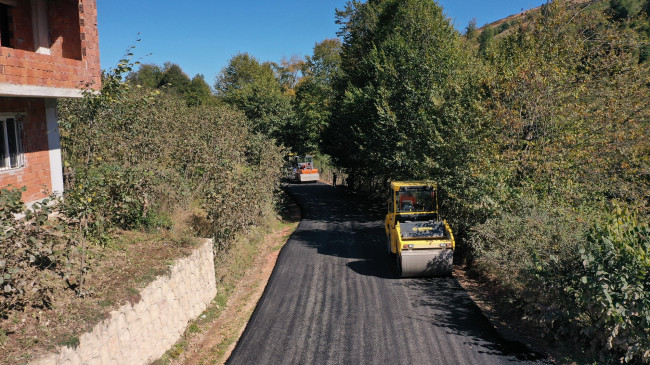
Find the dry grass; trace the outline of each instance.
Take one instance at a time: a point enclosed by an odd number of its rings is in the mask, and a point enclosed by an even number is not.
[[[61,278],[50,278],[57,284],[53,297],[51,308],[41,308],[27,307],[24,312],[12,313],[6,318],[0,318],[0,364],[22,364],[62,346],[77,347],[80,335],[90,330],[99,322],[108,317],[109,313],[127,302],[135,303],[140,300],[139,291],[160,275],[166,274],[174,260],[189,255],[199,240],[166,232],[162,233],[120,232],[111,246],[103,248],[96,246],[89,247],[87,253],[90,270],[85,276],[85,287],[91,293],[81,299]],[[73,283],[79,279],[74,277]]]

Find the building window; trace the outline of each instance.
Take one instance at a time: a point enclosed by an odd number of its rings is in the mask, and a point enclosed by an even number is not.
[[[24,166],[24,159],[22,147],[22,123],[13,117],[0,118],[0,171],[11,169],[19,168]]]
[[[33,33],[35,50],[38,53],[50,55],[50,45],[49,32],[47,2],[46,0],[31,0],[32,20]]]
[[[0,3],[0,45],[3,47],[11,47],[11,40],[13,36],[10,27],[11,19],[8,5]]]

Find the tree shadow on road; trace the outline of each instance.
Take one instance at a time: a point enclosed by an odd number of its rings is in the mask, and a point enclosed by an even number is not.
[[[305,229],[299,229],[291,236],[296,243],[317,250],[318,254],[351,259],[345,265],[357,274],[387,280],[387,285],[395,286],[395,290],[403,291],[404,297],[415,298],[404,304],[417,308],[408,314],[418,321],[424,321],[466,341],[466,346],[478,348],[480,353],[505,357],[509,361],[549,363],[545,356],[532,352],[522,343],[515,341],[507,341],[498,333],[454,277],[416,278],[401,279],[397,277],[395,260],[386,250],[383,223],[384,214],[383,207],[373,203],[360,200],[328,185],[322,184],[310,184],[308,185],[291,185],[288,190],[303,207],[303,220],[301,224]]]
[[[294,184],[287,187],[286,191],[294,197],[303,209],[303,219],[312,219],[327,222],[358,222],[360,223],[381,220],[383,219],[383,206],[374,201],[365,200],[357,196],[347,193],[340,187],[335,187],[321,183],[314,184]],[[307,200],[310,204],[304,204]]]
[[[472,340],[466,344],[482,349],[478,352],[511,357],[517,361],[544,363],[552,363],[546,356],[532,351],[525,345],[518,341],[508,341],[500,335],[454,277],[438,277],[436,278],[426,278],[404,279],[399,283],[405,285],[411,292],[412,297],[417,298],[411,304],[415,306],[431,308],[428,315],[420,315],[418,319],[430,321],[433,326],[442,327],[448,330],[450,334],[462,336]]]

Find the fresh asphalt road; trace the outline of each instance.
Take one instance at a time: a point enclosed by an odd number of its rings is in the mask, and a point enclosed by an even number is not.
[[[287,190],[298,200],[303,209],[303,220],[284,247],[265,291],[227,364],[488,364],[547,363],[546,359],[531,352],[519,343],[506,342],[493,328],[454,278],[396,278],[394,264],[385,251],[382,212],[347,196],[329,185],[318,184],[290,185]]]

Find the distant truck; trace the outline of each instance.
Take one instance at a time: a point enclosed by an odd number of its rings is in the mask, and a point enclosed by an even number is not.
[[[391,183],[389,192],[388,207],[388,212],[385,219],[385,228],[387,236],[386,249],[390,255],[394,255],[397,265],[398,275],[403,277],[422,276],[445,276],[451,274],[455,244],[453,233],[447,222],[440,219],[438,212],[437,186],[432,183],[421,181],[397,181]]]
[[[303,157],[299,156],[295,156],[293,166],[293,174],[294,179],[297,183],[308,182],[317,182],[320,178],[318,169],[314,168],[313,157],[309,155]]]

